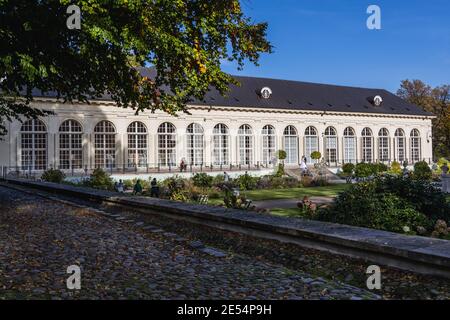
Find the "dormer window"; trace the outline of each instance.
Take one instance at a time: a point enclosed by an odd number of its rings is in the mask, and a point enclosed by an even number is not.
[[[383,98],[382,100],[381,96],[378,95],[374,97],[373,100],[374,105],[378,107],[381,106],[381,105],[383,101]]]
[[[269,99],[270,98],[272,94],[272,90],[269,87],[265,87],[261,89],[260,93],[261,97],[265,99]]]

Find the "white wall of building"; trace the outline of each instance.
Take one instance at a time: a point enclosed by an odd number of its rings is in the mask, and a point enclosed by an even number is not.
[[[308,111],[273,110],[215,107],[210,108],[195,106],[190,107],[191,115],[184,114],[174,117],[159,111],[154,113],[146,112],[136,116],[133,110],[117,108],[110,102],[86,104],[64,104],[50,100],[34,103],[36,107],[54,111],[55,115],[41,119],[47,127],[48,155],[48,166],[57,167],[59,162],[58,137],[59,126],[67,119],[75,119],[83,126],[83,166],[94,167],[94,127],[99,121],[108,120],[114,124],[116,131],[116,164],[121,167],[127,158],[127,126],[136,120],[144,123],[147,129],[148,141],[147,162],[152,165],[158,164],[157,129],[161,123],[170,122],[176,127],[177,151],[177,164],[182,157],[187,158],[186,149],[186,131],[188,124],[199,123],[204,128],[204,164],[212,163],[212,136],[214,126],[219,123],[225,123],[230,131],[230,163],[239,163],[239,156],[237,134],[239,127],[244,124],[251,125],[253,132],[253,148],[254,162],[262,161],[262,140],[261,131],[264,125],[271,125],[275,127],[277,139],[276,149],[283,149],[283,132],[287,125],[295,126],[299,137],[298,141],[299,159],[304,154],[304,131],[309,126],[313,126],[317,129],[319,138],[319,150],[323,155],[323,134],[328,126],[332,126],[337,130],[338,142],[338,161],[342,162],[343,156],[342,138],[345,127],[353,127],[357,137],[357,158],[361,159],[361,148],[360,139],[363,128],[368,127],[372,130],[374,137],[374,160],[378,159],[377,134],[382,127],[388,129],[389,135],[391,160],[393,160],[394,132],[401,127],[406,134],[406,158],[410,159],[410,132],[414,129],[419,130],[421,139],[421,159],[432,161],[431,121],[430,117],[416,116],[334,113],[328,113]],[[9,125],[9,133],[0,144],[0,166],[21,167],[20,123],[16,121]]]

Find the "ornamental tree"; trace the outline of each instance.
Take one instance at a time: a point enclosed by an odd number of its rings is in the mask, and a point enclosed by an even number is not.
[[[261,53],[270,53],[272,48],[266,37],[267,23],[253,23],[242,11],[239,0],[212,1],[208,0],[112,0],[108,1],[96,0],[0,0],[0,93],[0,124],[5,120],[42,116],[49,112],[32,108],[33,89],[44,92],[55,92],[58,98],[67,103],[76,100],[84,102],[108,93],[119,107],[131,108],[138,113],[144,110],[162,110],[175,116],[178,112],[188,112],[186,105],[192,98],[201,99],[212,86],[225,95],[230,83],[237,84],[233,78],[221,70],[221,60],[235,61],[239,69],[248,61],[257,65]],[[77,5],[81,11],[81,29],[69,29],[65,24],[70,15],[66,11],[69,5]],[[157,76],[150,79],[140,74],[138,67],[151,66],[156,68]],[[4,123],[0,128],[0,135],[5,133]]]

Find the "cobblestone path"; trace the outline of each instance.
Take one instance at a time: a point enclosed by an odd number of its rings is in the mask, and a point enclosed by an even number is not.
[[[211,255],[197,248],[190,242],[183,241],[175,235],[148,228],[142,224],[116,220],[89,209],[78,208],[5,188],[0,185],[0,299],[28,299],[32,298],[47,299],[72,299],[76,298],[99,299],[367,299],[379,298],[370,292],[341,283],[314,277],[304,273],[228,251],[224,257]],[[68,290],[65,281],[70,276],[66,271],[69,265],[79,265],[81,269],[81,290]]]

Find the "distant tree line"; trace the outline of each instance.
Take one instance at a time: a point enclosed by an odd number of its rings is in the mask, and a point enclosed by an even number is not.
[[[433,148],[434,158],[437,159],[443,157],[450,158],[450,85],[444,85],[433,88],[420,80],[402,80],[400,88],[397,92],[397,95],[411,103],[415,104],[421,107],[426,111],[433,113],[437,117],[432,120],[433,128]]]

